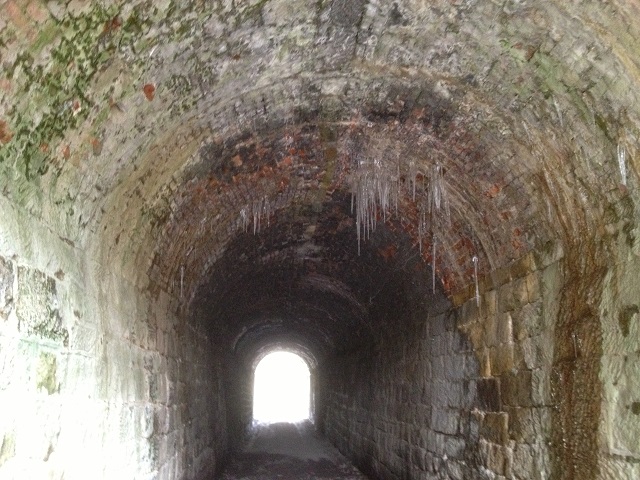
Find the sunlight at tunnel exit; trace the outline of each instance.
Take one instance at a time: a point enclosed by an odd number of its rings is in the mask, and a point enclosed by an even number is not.
[[[298,355],[288,352],[278,351],[264,357],[255,369],[253,413],[254,423],[296,422],[310,418],[310,374],[308,366]]]

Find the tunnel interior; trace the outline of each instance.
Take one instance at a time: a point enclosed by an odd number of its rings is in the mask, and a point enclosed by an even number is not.
[[[281,349],[298,354],[310,367],[314,426],[366,474],[375,479],[552,479],[640,478],[640,382],[638,189],[640,118],[640,9],[634,1],[529,2],[320,0],[39,2],[0,1],[0,401],[12,414],[0,418],[0,478],[153,478],[205,480],[215,477],[251,432],[254,367],[267,353]]]

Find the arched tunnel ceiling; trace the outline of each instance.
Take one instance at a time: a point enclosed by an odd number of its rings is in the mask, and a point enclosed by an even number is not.
[[[268,323],[286,321],[286,312],[301,319],[287,334],[311,333],[318,345],[337,345],[344,331],[321,318],[341,317],[349,334],[363,335],[366,303],[376,285],[366,280],[402,271],[400,259],[422,257],[425,271],[433,264],[444,296],[472,282],[475,255],[482,275],[550,242],[566,243],[595,230],[607,204],[620,198],[637,178],[638,105],[640,70],[640,7],[633,1],[516,2],[323,0],[319,1],[263,0],[247,1],[75,2],[1,1],[0,124],[2,194],[105,265],[114,265],[137,284],[207,308],[231,322],[242,316],[248,323],[235,328],[261,332]],[[399,204],[357,255],[356,224],[350,203],[358,162],[375,162],[391,175]],[[441,165],[451,219],[420,232],[419,223],[428,201],[434,165]],[[618,147],[626,149],[627,175],[623,179],[615,153]],[[290,306],[281,292],[295,290],[296,305]],[[233,298],[232,306],[207,300]],[[433,263],[433,232],[436,236],[436,259]],[[254,212],[260,212],[260,225],[254,224]]]

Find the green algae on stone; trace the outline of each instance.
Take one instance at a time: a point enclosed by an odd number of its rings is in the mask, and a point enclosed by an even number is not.
[[[12,263],[0,256],[0,320],[6,320],[13,309],[14,300],[13,298],[14,268]]]
[[[0,440],[0,467],[4,464],[10,459],[15,456],[16,444],[15,434],[12,432],[5,432]]]
[[[59,299],[55,280],[49,277],[42,272],[24,267],[18,267],[18,291],[16,303],[16,312],[19,322],[19,329],[29,335],[33,335],[67,345],[69,337],[68,332],[64,325],[59,306]]]
[[[619,312],[618,319],[619,324],[621,332],[624,337],[628,336],[630,332],[630,325],[632,318],[640,312],[638,305],[631,305],[625,307]]]
[[[161,23],[170,27],[170,39],[174,41],[192,34],[201,24],[206,15],[185,18],[184,7],[177,2],[170,2],[164,12],[149,2],[144,2],[133,7],[123,19],[123,5],[104,6],[96,3],[88,12],[78,14],[68,13],[57,20],[52,18],[42,28],[30,48],[19,53],[5,71],[5,77],[15,85],[15,102],[10,113],[9,123],[14,137],[0,152],[0,163],[14,164],[28,182],[38,183],[38,178],[48,172],[57,148],[68,134],[76,130],[91,117],[96,107],[108,103],[110,91],[95,90],[95,79],[116,57],[126,58],[127,63],[145,67],[146,55],[140,55],[157,41],[148,35],[153,26]],[[107,109],[101,108],[93,123],[102,124],[108,119]],[[49,44],[52,49],[45,55],[41,54]],[[93,124],[94,132],[100,127]]]
[[[39,359],[36,375],[37,388],[46,390],[49,395],[58,392],[58,384],[56,376],[57,370],[57,360],[55,355],[51,353],[41,353]]]

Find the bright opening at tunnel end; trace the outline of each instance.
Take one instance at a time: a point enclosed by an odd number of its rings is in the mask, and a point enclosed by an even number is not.
[[[310,415],[310,373],[306,362],[299,356],[290,352],[278,351],[267,355],[260,361],[255,370],[254,383],[253,424],[268,424],[282,422],[297,422],[309,419]]]

